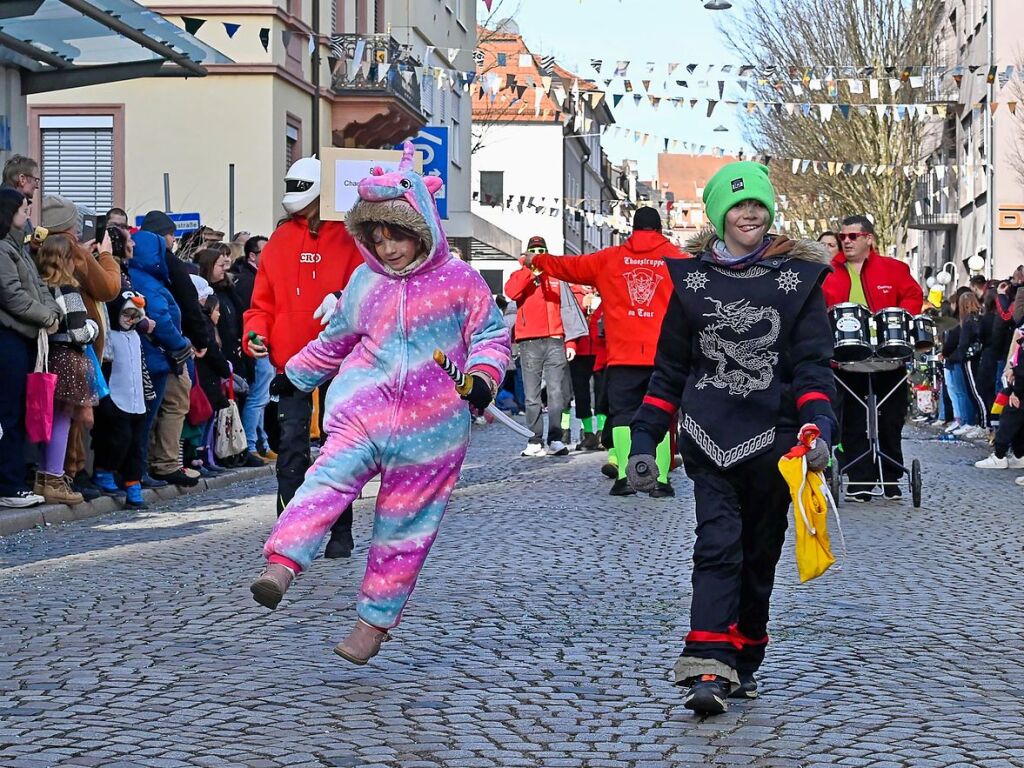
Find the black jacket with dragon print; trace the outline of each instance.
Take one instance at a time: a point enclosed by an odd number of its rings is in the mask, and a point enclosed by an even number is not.
[[[667,262],[674,290],[661,330],[655,364],[645,400],[632,422],[632,455],[652,454],[668,429],[673,414],[680,409],[684,431],[718,467],[728,468],[764,453],[780,438],[795,443],[800,425],[814,422],[830,444],[836,426],[831,402],[835,399],[834,377],[830,365],[834,344],[821,285],[829,270],[827,251],[816,242],[776,237],[759,262],[738,270],[718,266],[709,253],[716,236],[709,230],[694,237],[686,246],[697,258]]]

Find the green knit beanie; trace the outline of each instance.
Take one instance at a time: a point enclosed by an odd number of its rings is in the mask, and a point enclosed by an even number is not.
[[[747,200],[755,200],[763,204],[769,211],[768,225],[773,224],[775,213],[775,191],[770,181],[768,167],[751,161],[740,161],[728,164],[719,170],[705,186],[703,198],[708,218],[713,225],[718,236],[724,239],[725,220],[727,212],[736,205]]]

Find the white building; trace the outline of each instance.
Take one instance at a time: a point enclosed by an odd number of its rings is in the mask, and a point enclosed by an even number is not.
[[[597,223],[609,196],[604,182],[600,135],[601,126],[614,122],[610,112],[593,85],[583,82],[553,62],[532,55],[514,24],[507,22],[496,31],[488,31],[480,46],[479,89],[474,90],[473,117],[473,212],[478,218],[476,232],[485,231],[488,225],[508,233],[523,245],[535,234],[545,238],[549,251],[558,255],[592,252],[612,244],[612,228]],[[519,253],[475,248],[472,263],[484,276],[495,293],[499,293],[510,274],[518,268]]]

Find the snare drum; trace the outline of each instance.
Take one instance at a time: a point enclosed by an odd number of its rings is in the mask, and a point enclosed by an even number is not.
[[[883,358],[900,360],[908,359],[913,356],[914,347],[911,335],[911,315],[906,310],[896,307],[891,307],[878,312],[873,316],[877,337],[876,355]]]
[[[926,315],[917,315],[912,318],[912,334],[914,341],[914,347],[916,352],[924,352],[931,351],[936,345],[936,325],[933,319]]]
[[[870,315],[864,307],[855,303],[841,303],[832,307],[829,314],[834,336],[834,359],[838,362],[854,362],[866,360],[872,356],[873,352],[870,337]]]

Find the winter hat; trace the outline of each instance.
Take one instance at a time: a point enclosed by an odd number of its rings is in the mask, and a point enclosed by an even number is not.
[[[740,161],[728,164],[719,170],[704,187],[703,199],[708,217],[719,237],[724,237],[725,221],[727,212],[736,205],[747,200],[755,200],[763,204],[769,211],[769,225],[774,221],[775,211],[775,190],[771,183],[767,166],[750,161]]]
[[[527,251],[536,248],[543,248],[546,253],[548,249],[545,238],[541,236],[532,236],[529,240],[527,246]]]
[[[651,230],[660,232],[662,229],[662,223],[660,215],[655,208],[648,206],[644,206],[637,209],[634,214],[633,221],[633,230]]]
[[[206,279],[196,274],[190,274],[191,281],[196,289],[200,303],[203,303],[210,296],[214,294],[214,291]]]
[[[47,195],[42,198],[41,218],[40,225],[53,233],[73,231],[78,232],[81,218],[78,208],[75,203],[64,197],[53,195]]]
[[[177,227],[167,214],[161,211],[154,210],[147,213],[144,218],[139,230],[151,232],[155,234],[163,236],[175,233]]]
[[[145,297],[141,294],[132,290],[124,290],[107,303],[107,312],[114,330],[122,330],[120,323],[120,316],[127,310],[135,318],[141,320],[146,317],[145,308],[146,304]]]

